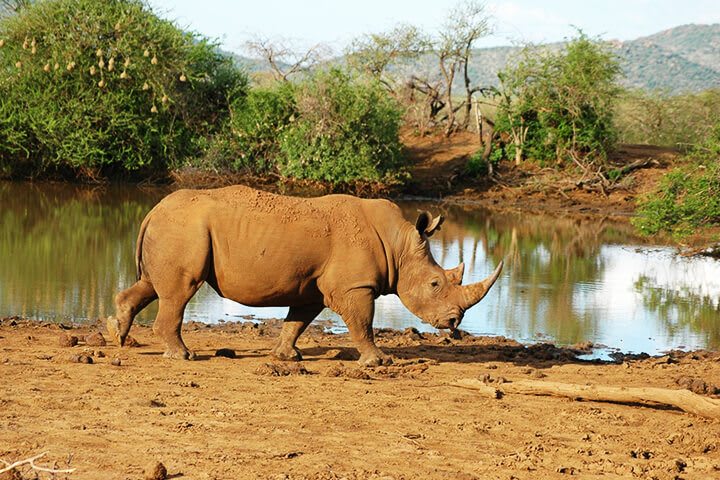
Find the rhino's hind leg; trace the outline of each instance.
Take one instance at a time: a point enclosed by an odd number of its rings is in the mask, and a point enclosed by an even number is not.
[[[187,360],[194,360],[195,354],[188,350],[181,337],[181,330],[184,311],[186,304],[195,292],[193,291],[187,299],[180,300],[172,298],[166,298],[160,297],[158,313],[153,326],[153,330],[155,334],[161,337],[165,344],[166,349],[163,355],[168,358]]]
[[[295,345],[298,338],[305,330],[324,307],[323,305],[310,305],[299,307],[290,307],[287,317],[284,321],[279,340],[270,355],[282,361],[299,361],[303,359],[300,351]]]
[[[121,346],[124,344],[135,317],[143,308],[157,298],[157,294],[152,284],[145,279],[141,279],[127,289],[122,291],[117,294],[114,300],[115,304],[115,315],[107,318],[107,326],[110,336]]]

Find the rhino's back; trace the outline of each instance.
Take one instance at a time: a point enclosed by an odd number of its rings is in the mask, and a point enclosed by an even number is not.
[[[168,224],[168,218],[175,217],[174,223],[186,230],[194,232],[201,226],[209,234],[211,254],[211,277],[208,281],[225,297],[250,305],[282,305],[302,303],[320,296],[316,280],[328,270],[342,269],[346,278],[361,277],[373,278],[379,276],[376,263],[384,262],[384,258],[374,258],[383,248],[378,245],[377,232],[368,221],[367,206],[377,202],[344,195],[332,195],[315,198],[302,198],[277,195],[241,186],[233,186],[214,190],[182,190],[169,195],[159,206]]]

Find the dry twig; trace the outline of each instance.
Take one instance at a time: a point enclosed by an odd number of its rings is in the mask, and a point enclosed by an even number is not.
[[[11,464],[8,462],[1,460],[6,466],[0,470],[0,474],[10,471],[16,468],[26,464],[30,466],[33,470],[43,472],[56,474],[59,473],[70,473],[74,472],[77,468],[63,469],[53,469],[36,465],[34,462],[39,459],[45,456],[49,452],[44,452],[29,458],[22,460],[17,461]]]

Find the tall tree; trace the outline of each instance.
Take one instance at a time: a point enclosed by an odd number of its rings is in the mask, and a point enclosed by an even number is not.
[[[346,53],[349,65],[354,68],[367,74],[376,79],[392,93],[396,93],[398,77],[389,73],[389,69],[401,62],[416,58],[427,50],[429,45],[428,41],[424,34],[415,27],[410,25],[399,25],[390,31],[363,35],[353,40]]]
[[[441,30],[435,49],[439,62],[440,69],[445,80],[445,101],[447,108],[447,120],[445,132],[448,137],[457,128],[456,121],[456,112],[464,106],[465,114],[460,126],[464,129],[468,127],[472,105],[472,97],[481,87],[473,85],[470,77],[469,66],[474,44],[481,38],[491,33],[488,16],[484,4],[475,0],[463,0],[449,12]],[[456,108],[453,104],[453,85],[457,71],[462,71],[465,91],[465,98],[462,104]]]

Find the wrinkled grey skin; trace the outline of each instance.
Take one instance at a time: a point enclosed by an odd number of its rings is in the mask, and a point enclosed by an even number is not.
[[[405,306],[422,320],[438,328],[457,329],[466,310],[482,299],[499,275],[502,264],[483,282],[461,287],[464,264],[450,270],[442,269],[431,256],[427,240],[441,225],[443,219],[422,211],[414,226],[404,219],[398,206],[386,200],[367,200],[345,195],[333,195],[309,199],[275,195],[240,186],[212,190],[181,190],[168,195],[146,217],[141,226],[136,248],[137,282],[116,296],[116,314],[108,319],[108,330],[121,346],[127,337],[135,315],[153,300],[159,299],[159,309],[153,328],[165,343],[167,357],[185,359],[194,358],[181,339],[181,326],[185,305],[205,281],[222,296],[249,306],[290,306],[273,356],[283,360],[298,360],[302,356],[294,344],[300,335],[325,306],[341,315],[360,353],[360,365],[390,364],[390,359],[374,344],[372,326],[375,297],[396,293]]]

